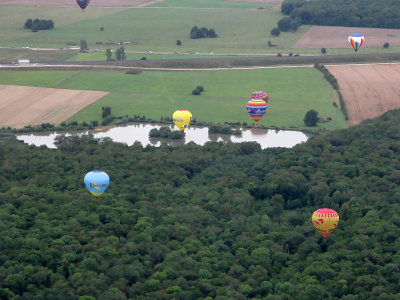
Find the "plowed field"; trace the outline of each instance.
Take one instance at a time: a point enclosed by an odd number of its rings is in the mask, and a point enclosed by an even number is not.
[[[349,117],[348,122],[350,126],[356,125],[366,119],[375,118],[392,109],[400,108],[400,64],[388,64],[384,65],[355,65],[333,66],[326,66],[331,73],[335,76],[338,81],[340,90],[343,96]]]
[[[385,42],[388,42],[392,46],[400,46],[400,29],[363,28],[351,27],[329,26],[313,26],[294,44],[293,48],[311,49],[330,48],[349,48],[348,37],[350,34],[357,33],[363,34],[365,38],[365,41],[362,47],[382,47]]]
[[[0,5],[6,5],[29,6],[69,6],[73,7],[77,6],[76,1],[74,0],[1,0]],[[137,7],[146,5],[154,3],[160,1],[146,0],[94,0],[96,1],[91,1],[90,6],[93,7]]]
[[[30,87],[26,86],[0,85],[0,127],[7,126],[21,128],[28,125],[39,125],[43,123],[49,123],[58,124],[66,120],[90,104],[105,96],[108,92],[94,91],[74,90],[47,88]]]

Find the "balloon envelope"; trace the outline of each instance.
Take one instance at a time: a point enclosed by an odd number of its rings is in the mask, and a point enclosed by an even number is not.
[[[91,0],[76,0],[78,5],[79,5],[82,10],[83,10],[89,5],[90,1]]]
[[[192,121],[192,115],[189,111],[185,110],[177,110],[179,111],[175,111],[172,117],[173,121],[178,128],[183,132],[189,126],[191,121]]]
[[[312,216],[312,221],[314,226],[320,233],[324,238],[327,238],[333,230],[337,227],[339,220],[339,216],[336,211],[333,210],[328,208],[322,208],[315,211]]]
[[[358,50],[362,45],[364,41],[364,36],[361,34],[351,34],[348,39],[349,42],[355,51],[357,52]]]
[[[253,118],[257,126],[259,119],[261,119],[266,112],[267,108],[267,104],[264,100],[260,99],[251,99],[247,104],[247,110],[251,118],[252,117]]]
[[[269,99],[269,98],[268,94],[264,91],[254,91],[252,94],[251,99],[260,99],[264,100],[267,104]]]
[[[107,189],[110,180],[108,174],[102,171],[99,171],[95,170],[86,174],[84,178],[84,183],[89,192],[97,198],[99,196]]]

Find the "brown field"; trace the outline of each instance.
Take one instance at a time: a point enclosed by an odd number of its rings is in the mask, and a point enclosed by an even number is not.
[[[335,76],[338,81],[340,90],[343,96],[349,117],[348,123],[351,126],[359,124],[362,120],[375,118],[392,109],[400,108],[400,64],[391,64],[379,65],[358,65],[326,66],[331,73]]]
[[[107,94],[107,92],[95,91],[73,90],[31,87],[25,86],[0,85],[0,127],[7,126],[18,128],[22,128],[28,125],[39,125],[43,123],[47,123],[58,124],[66,120],[90,104],[98,100]]]
[[[77,5],[75,0],[0,0],[0,5],[21,6],[59,6],[63,7],[68,6],[73,7],[77,6]],[[146,5],[158,2],[161,0],[156,1],[152,0],[92,0],[89,5],[92,7],[137,7]]]
[[[400,46],[400,29],[391,29],[369,28],[348,27],[330,26],[311,26],[310,30],[305,33],[294,45],[293,48],[313,49],[328,48],[346,48],[350,47],[348,41],[348,35],[355,33],[359,33],[364,35],[365,39],[364,43],[361,47],[382,47],[385,42],[388,42],[392,46]]]
[[[283,2],[283,0],[228,0],[226,1],[235,2],[242,2],[259,3],[276,4],[279,4]]]

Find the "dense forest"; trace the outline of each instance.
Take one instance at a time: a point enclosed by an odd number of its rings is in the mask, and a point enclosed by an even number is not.
[[[339,26],[385,28],[400,29],[400,1],[396,0],[339,0],[314,0],[310,1],[302,0],[284,0],[281,9],[282,13],[289,16],[282,19],[278,22],[278,28],[283,31],[297,30],[298,26],[303,25],[316,25]]]
[[[81,300],[154,299],[322,299],[400,299],[400,293],[400,208],[400,111],[396,110],[352,128],[314,137],[307,142],[289,149],[278,148],[262,150],[257,143],[228,144],[211,142],[201,146],[190,143],[185,146],[174,147],[163,145],[159,148],[137,144],[129,147],[106,139],[96,140],[91,137],[67,137],[58,139],[59,149],[29,146],[7,138],[0,139],[0,299],[77,299]],[[340,214],[339,226],[325,241],[311,224],[312,212],[321,207],[330,207]],[[84,188],[83,177],[89,170],[103,170],[111,176],[110,188],[96,200]]]

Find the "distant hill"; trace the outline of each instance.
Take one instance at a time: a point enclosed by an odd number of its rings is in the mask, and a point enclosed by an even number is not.
[[[382,28],[400,29],[400,2],[396,0],[375,1],[373,0],[315,0],[311,1],[297,0],[285,0],[281,7],[282,13],[289,16],[282,19],[278,22],[278,26],[281,31],[297,30],[297,27],[301,25],[315,25],[338,26],[363,27]]]
[[[232,144],[208,143],[204,146],[190,144],[180,147],[127,146],[107,140],[97,141],[89,137],[69,137],[59,140],[59,149],[29,146],[10,139],[0,139],[0,299],[248,299],[400,299],[400,241],[399,237],[400,217],[400,109],[386,113],[378,119],[365,121],[358,126],[321,135],[291,149],[282,148],[263,150],[255,143]],[[338,227],[325,242],[311,224],[311,214],[320,207],[330,207],[341,215]],[[106,171],[112,180],[108,189],[97,201],[84,189],[83,180],[85,173],[94,169]]]

